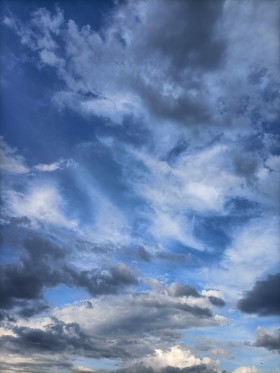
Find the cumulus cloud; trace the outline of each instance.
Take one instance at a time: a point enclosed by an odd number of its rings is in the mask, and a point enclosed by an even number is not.
[[[205,357],[201,359],[196,357],[190,353],[190,351],[183,349],[179,346],[172,346],[169,350],[165,351],[156,348],[154,356],[145,357],[142,361],[146,366],[151,367],[157,370],[164,367],[185,368],[204,365],[214,368],[218,368],[218,363],[212,361],[209,358]]]
[[[258,327],[256,332],[257,336],[254,345],[258,347],[263,347],[271,351],[274,351],[280,353],[280,339],[279,330],[277,331],[267,330],[263,328],[259,327]]]
[[[126,348],[135,358],[141,356],[144,351],[152,353],[153,349],[152,346],[158,343],[161,347],[177,340],[178,336],[175,332],[184,329],[196,326],[204,327],[218,325],[225,322],[225,318],[213,314],[210,308],[211,305],[204,298],[199,299],[188,296],[173,297],[168,295],[165,291],[159,290],[153,290],[134,294],[121,294],[114,296],[99,298],[91,301],[93,307],[89,308],[85,305],[69,305],[54,311],[55,316],[65,322],[71,322],[74,320],[79,323],[82,329],[91,335],[99,335],[104,337],[118,339],[119,346],[125,344]]]
[[[274,315],[280,315],[280,273],[273,275],[269,275],[266,279],[261,281],[257,281],[252,289],[245,293],[243,298],[238,301],[238,306],[241,311],[247,313],[255,313],[261,316]]]
[[[80,287],[86,290],[93,296],[118,293],[121,289],[138,284],[138,279],[127,266],[121,263],[115,265],[108,268],[93,268],[86,271],[69,264],[68,260],[69,250],[62,245],[53,240],[35,236],[26,240],[22,243],[21,256],[19,260],[15,263],[1,264],[1,270],[0,279],[1,287],[0,296],[2,309],[16,310],[17,314],[23,317],[29,317],[45,311],[49,308],[46,302],[43,301],[43,290],[49,287],[53,287],[59,284],[63,284],[73,287]]]

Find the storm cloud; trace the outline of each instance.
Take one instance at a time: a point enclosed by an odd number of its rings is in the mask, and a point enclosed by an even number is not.
[[[266,279],[261,281],[257,281],[253,288],[249,291],[245,293],[243,298],[238,301],[238,308],[243,312],[251,314],[257,314],[261,316],[274,315],[280,315],[280,273],[273,275],[269,275]]]
[[[0,281],[0,302],[1,308],[7,310],[17,306],[20,307],[19,315],[29,317],[42,312],[48,309],[48,305],[43,301],[43,293],[44,289],[63,284],[73,287],[78,287],[86,289],[93,296],[116,293],[124,287],[138,285],[138,280],[131,271],[125,264],[119,263],[114,266],[81,271],[73,266],[69,266],[66,256],[67,250],[55,243],[50,239],[34,236],[34,237],[24,240],[21,246],[22,255],[19,261],[15,263],[1,264]]]

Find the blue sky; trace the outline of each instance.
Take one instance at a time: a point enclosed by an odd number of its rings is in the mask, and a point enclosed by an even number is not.
[[[279,3],[275,1],[221,1],[167,0],[97,1],[1,1],[1,192],[2,196],[0,270],[0,371],[5,372],[106,372],[273,373],[279,373],[279,287],[279,194],[280,151],[279,132]]]

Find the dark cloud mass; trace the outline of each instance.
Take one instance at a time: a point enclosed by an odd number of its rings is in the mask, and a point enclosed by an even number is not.
[[[92,338],[85,334],[77,323],[67,323],[54,319],[52,323],[47,325],[44,330],[26,327],[13,327],[14,336],[2,336],[0,339],[0,344],[2,351],[8,352],[21,353],[28,356],[29,354],[40,353],[51,353],[60,354],[65,352],[76,355],[77,354],[99,358],[101,357],[106,358],[111,357],[125,356],[127,353],[112,342],[109,347],[102,338]]]
[[[123,369],[115,371],[114,373],[215,373],[218,371],[217,370],[208,366],[203,364],[198,364],[200,365],[193,366],[191,367],[181,368],[169,366],[159,369],[154,369],[150,367],[140,366],[133,366],[126,369]],[[227,373],[225,370],[223,373]]]
[[[217,68],[221,62],[224,55],[226,45],[221,35],[215,34],[215,29],[223,8],[223,0],[214,1],[203,0],[198,3],[196,0],[184,1],[176,0],[171,2],[166,2],[166,6],[161,6],[155,2],[153,3],[146,19],[146,28],[144,38],[146,45],[151,52],[156,54],[159,53],[163,58],[167,58],[170,62],[170,68],[174,74],[184,70],[187,67],[192,67],[196,69],[207,69]],[[157,23],[153,21],[156,17]]]
[[[238,303],[238,307],[241,311],[246,313],[257,314],[261,316],[274,315],[280,315],[280,273],[273,275],[269,275],[266,280],[258,281],[254,286],[252,290],[248,291],[242,299]]]
[[[225,301],[223,299],[213,296],[209,296],[208,298],[211,303],[215,306],[221,307],[225,306]]]
[[[53,287],[59,284],[63,284],[73,287],[80,287],[85,289],[93,296],[116,293],[121,289],[127,286],[138,284],[138,280],[127,266],[121,263],[108,268],[97,268],[85,271],[80,271],[74,267],[70,267],[66,259],[66,250],[55,243],[51,240],[37,236],[24,240],[22,247],[22,255],[20,259],[17,263],[5,264],[0,264],[0,307],[3,309],[11,309],[16,306],[20,307],[19,314],[24,317],[29,317],[42,312],[48,309],[48,305],[42,302],[43,290],[49,287]]]
[[[274,351],[280,353],[280,337],[279,330],[276,332],[269,332],[262,328],[258,328],[257,331],[257,337],[256,342],[253,344],[258,347],[263,347],[271,351]]]
[[[78,272],[74,270],[68,268],[67,271],[70,275],[69,283],[79,287],[85,288],[90,294],[94,296],[102,294],[112,294],[116,293],[123,287],[131,285],[138,285],[138,280],[135,276],[127,266],[123,264],[118,264],[110,268],[109,270],[95,269],[88,271],[84,271]]]

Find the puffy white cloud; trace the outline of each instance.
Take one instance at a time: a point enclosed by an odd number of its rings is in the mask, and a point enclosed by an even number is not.
[[[162,367],[170,366],[174,367],[181,368],[191,367],[203,364],[210,366],[214,368],[217,368],[219,364],[219,361],[212,361],[209,357],[200,358],[196,357],[188,350],[179,345],[176,345],[165,351],[160,349],[156,349],[153,356],[148,356],[141,360],[146,366],[151,367],[155,369],[164,368]]]

